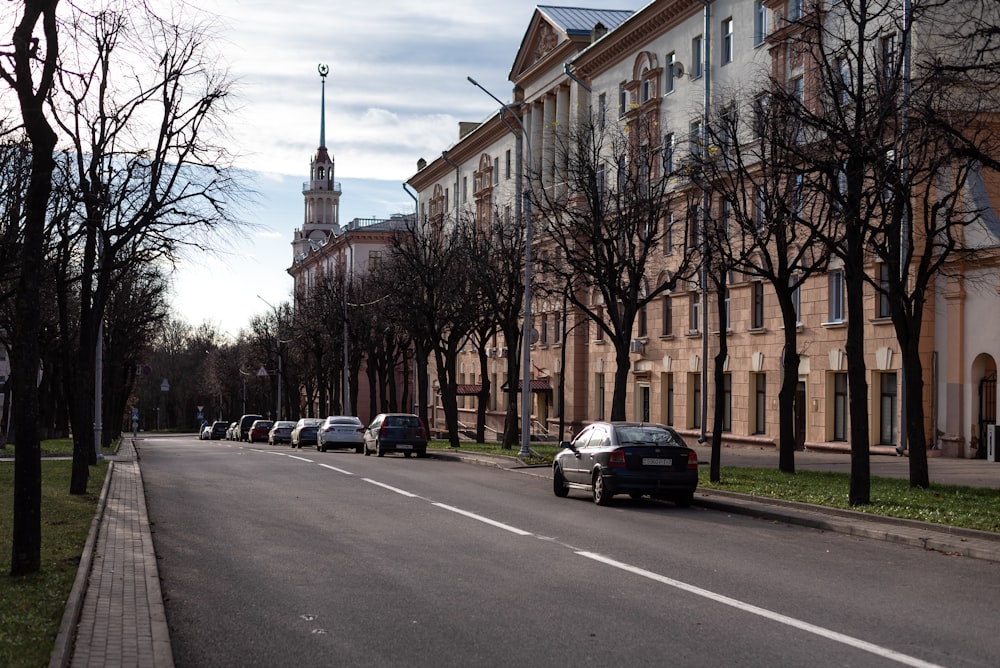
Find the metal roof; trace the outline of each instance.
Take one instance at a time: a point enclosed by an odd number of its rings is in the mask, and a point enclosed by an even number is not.
[[[538,5],[537,9],[549,20],[568,34],[590,34],[597,23],[601,23],[608,31],[612,30],[634,14],[634,10],[609,10]]]

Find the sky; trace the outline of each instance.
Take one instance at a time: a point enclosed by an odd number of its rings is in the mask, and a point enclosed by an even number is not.
[[[510,70],[537,3],[519,0],[494,3],[465,0],[376,0],[365,2],[294,0],[283,4],[268,0],[219,0],[206,4],[219,19],[223,65],[236,81],[237,107],[228,125],[240,169],[247,170],[258,197],[240,213],[247,225],[243,234],[219,236],[212,241],[213,252],[186,254],[174,274],[173,314],[195,327],[207,322],[234,337],[255,316],[291,299],[292,281],[286,270],[292,263],[291,239],[304,220],[302,185],[309,177],[309,162],[319,145],[321,80],[316,67],[322,63],[330,67],[326,82],[326,144],[335,161],[335,177],[342,185],[340,222],[412,212],[414,203],[401,184],[415,173],[418,159],[432,160],[458,140],[459,121],[483,121],[498,110],[496,103],[466,80],[470,76],[503,101],[511,100]],[[608,9],[641,9],[643,0],[570,0],[552,5]]]

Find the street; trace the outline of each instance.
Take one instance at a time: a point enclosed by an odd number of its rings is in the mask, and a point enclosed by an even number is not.
[[[179,437],[147,437],[138,447],[175,661],[178,666],[548,666],[560,665],[799,666],[993,666],[1000,655],[1000,575],[995,564],[701,509],[619,498],[611,508],[598,508],[580,491],[558,500],[545,477],[434,459],[364,457],[347,451],[320,452]]]

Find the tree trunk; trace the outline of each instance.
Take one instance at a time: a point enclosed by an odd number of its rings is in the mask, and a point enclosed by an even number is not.
[[[623,341],[615,340],[616,363],[611,413],[610,420],[615,421],[626,420],[626,404],[627,390],[631,365],[629,348],[630,338]]]
[[[795,400],[798,382],[798,373],[800,357],[797,350],[797,318],[791,292],[787,285],[775,286],[781,312],[784,330],[784,343],[781,381],[779,393],[779,471],[795,474],[795,451],[796,445],[795,418]]]
[[[845,348],[848,366],[848,380],[851,454],[851,466],[849,504],[853,506],[870,504],[870,457],[868,403],[868,387],[864,357],[864,298],[863,257],[859,242],[849,243],[847,249],[857,249],[856,253],[847,253],[845,260],[845,284],[847,295],[848,323]]]

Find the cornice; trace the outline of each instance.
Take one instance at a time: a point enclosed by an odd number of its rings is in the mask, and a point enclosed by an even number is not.
[[[703,10],[704,6],[701,0],[670,0],[652,5],[638,12],[613,31],[577,56],[573,63],[573,67],[577,75],[585,79],[595,77],[614,66],[619,65],[624,57],[634,52],[644,50],[650,42],[677,27],[682,21]]]

